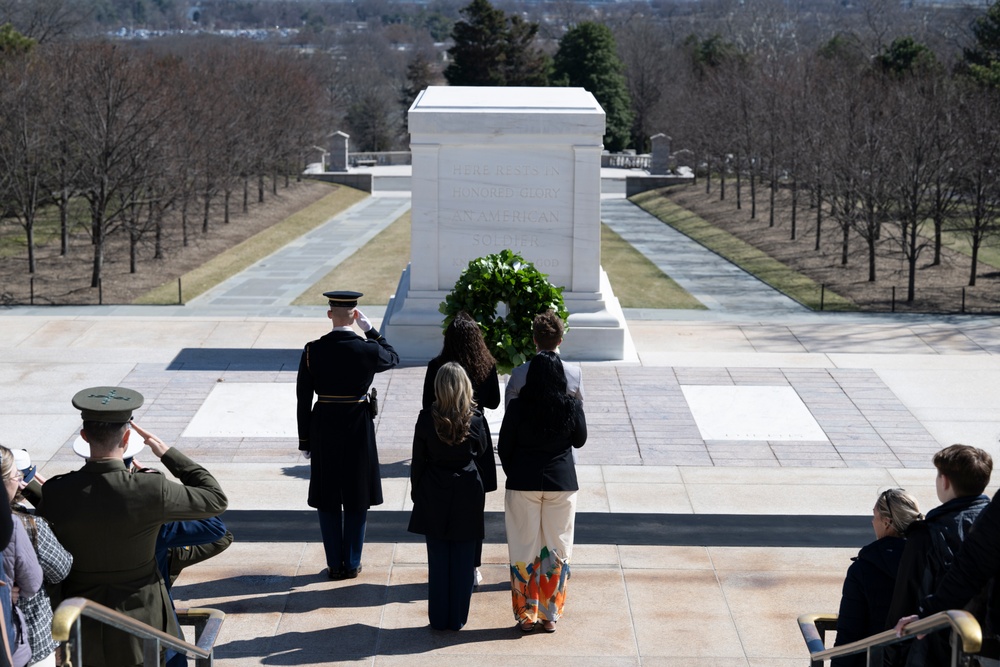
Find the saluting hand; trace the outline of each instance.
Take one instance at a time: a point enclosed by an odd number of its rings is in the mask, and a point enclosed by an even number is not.
[[[355,320],[363,332],[368,332],[373,328],[371,323],[365,315],[359,310],[355,308],[354,312]]]
[[[130,427],[135,431],[137,435],[142,437],[143,441],[157,458],[161,458],[170,447],[156,436],[143,428],[133,421]]]

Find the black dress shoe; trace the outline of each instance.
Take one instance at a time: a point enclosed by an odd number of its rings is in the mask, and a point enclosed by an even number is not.
[[[347,570],[342,574],[342,578],[347,579],[352,579],[357,577],[361,573],[363,569],[363,565],[359,565],[357,569]]]
[[[344,577],[344,572],[340,570],[335,570],[331,568],[327,568],[327,575],[329,580],[342,580]]]

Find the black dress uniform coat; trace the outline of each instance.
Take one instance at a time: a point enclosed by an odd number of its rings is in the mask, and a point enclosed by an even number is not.
[[[49,520],[57,538],[75,558],[69,576],[62,582],[61,599],[83,597],[109,607],[177,637],[177,628],[168,593],[155,559],[155,544],[162,525],[166,522],[207,518],[223,513],[227,506],[227,499],[217,481],[208,471],[175,448],[170,448],[160,460],[181,483],[174,482],[156,471],[129,471],[121,459],[89,460],[80,470],[51,478],[46,482],[37,513]],[[86,667],[125,667],[142,664],[142,642],[125,633],[83,618],[83,656]]]
[[[308,499],[309,506],[325,511],[336,511],[341,504],[348,511],[362,511],[383,501],[374,426],[366,396],[375,374],[392,368],[399,363],[398,354],[373,328],[362,338],[352,331],[336,330],[306,345],[301,358],[297,379],[297,419],[300,450],[311,452],[311,472]],[[313,406],[313,394],[318,398]]]

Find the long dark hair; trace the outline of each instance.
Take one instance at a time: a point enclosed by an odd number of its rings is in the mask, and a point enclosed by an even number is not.
[[[530,362],[525,383],[519,394],[519,398],[529,422],[543,434],[551,434],[564,433],[571,428],[574,420],[576,399],[567,394],[567,385],[561,360],[555,352],[540,350]]]
[[[447,362],[451,361],[459,363],[466,370],[473,387],[478,387],[485,381],[492,370],[496,362],[486,346],[484,338],[477,322],[465,311],[459,311],[445,330],[443,348],[440,356],[443,361]]]

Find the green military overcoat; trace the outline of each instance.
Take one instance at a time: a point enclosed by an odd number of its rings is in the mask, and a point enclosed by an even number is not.
[[[166,587],[159,573],[154,555],[156,539],[162,525],[166,522],[206,518],[220,514],[227,508],[227,499],[215,478],[204,468],[173,447],[160,459],[166,468],[179,479],[178,483],[155,471],[129,471],[120,459],[89,460],[80,470],[51,478],[45,484],[38,512],[49,520],[58,539],[74,558],[72,570],[62,585],[60,598],[81,597],[94,601],[176,636],[178,630]],[[88,667],[126,667],[142,664],[142,642],[108,626],[84,619],[82,624],[84,665]]]

